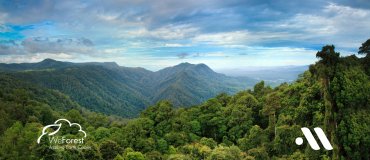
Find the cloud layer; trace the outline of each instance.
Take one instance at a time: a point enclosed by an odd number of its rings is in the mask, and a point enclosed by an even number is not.
[[[270,0],[232,0],[228,1],[218,0],[200,0],[178,1],[169,0],[153,1],[146,1],[142,0],[134,1],[125,0],[121,1],[31,1],[5,1],[0,3],[0,62],[23,62],[38,61],[44,58],[55,58],[60,60],[79,61],[117,61],[120,65],[146,67],[154,70],[167,66],[186,61],[193,63],[205,63],[214,68],[268,65],[303,65],[312,63],[316,60],[313,55],[324,44],[335,44],[342,54],[354,54],[361,43],[370,38],[370,3],[363,1],[340,0],[336,1],[315,0],[306,2],[285,0],[277,2]]]

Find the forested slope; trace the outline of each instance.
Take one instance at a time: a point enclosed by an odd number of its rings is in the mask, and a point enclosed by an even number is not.
[[[334,46],[326,46],[316,54],[320,61],[313,65],[292,84],[285,83],[275,88],[268,87],[262,82],[256,84],[252,90],[241,91],[234,95],[220,94],[199,105],[188,108],[175,108],[170,102],[162,101],[142,111],[139,117],[128,121],[105,116],[77,108],[68,111],[58,110],[53,110],[53,106],[47,105],[48,99],[61,99],[54,102],[60,106],[70,102],[69,98],[52,94],[47,99],[46,93],[55,91],[40,88],[40,96],[35,95],[33,89],[26,85],[13,88],[11,84],[1,83],[1,117],[9,116],[2,123],[0,151],[0,157],[4,159],[14,158],[23,159],[59,159],[130,159],[222,159],[226,160],[253,159],[261,160],[274,159],[369,159],[370,137],[370,106],[369,51],[362,59],[355,56],[342,57],[334,50]],[[94,147],[90,150],[52,150],[47,148],[48,144],[36,145],[36,139],[42,128],[50,122],[43,120],[45,115],[51,115],[48,119],[67,118],[74,122],[78,122],[85,128],[88,134],[86,143]],[[322,127],[334,148],[332,151],[319,150],[314,152],[305,140],[303,145],[297,146],[294,141],[296,137],[303,137],[301,127],[315,128]],[[19,100],[19,89],[24,90],[26,98]],[[17,80],[8,80],[8,83],[20,84]],[[13,114],[12,108],[17,108],[17,112]]]
[[[148,106],[165,99],[169,101],[177,107],[187,107],[201,103],[210,98],[222,92],[232,94],[247,88],[251,88],[256,81],[249,78],[240,78],[228,77],[222,74],[216,73],[207,66],[203,64],[193,65],[195,64],[184,63],[154,72],[140,68],[122,67],[113,62],[98,63],[94,62],[86,63],[81,63],[61,62],[50,59],[37,63],[7,64],[0,64],[0,74],[4,74],[36,85],[51,89],[57,90],[69,96],[70,98],[91,111],[100,112],[111,115],[118,115],[124,117],[137,117],[141,111]]]
[[[114,71],[105,68],[101,66],[91,65],[85,66],[77,66],[53,70],[51,71],[47,70],[27,71],[8,73],[13,77],[27,81],[34,84],[59,91],[71,97],[75,101],[93,111],[100,112],[111,115],[113,114],[125,117],[131,117],[139,112],[139,111],[144,109],[146,105],[149,105],[149,99],[144,96],[134,88],[127,84],[135,84],[133,80],[125,79]]]

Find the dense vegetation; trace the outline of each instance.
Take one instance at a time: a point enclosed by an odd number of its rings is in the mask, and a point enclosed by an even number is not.
[[[188,108],[175,108],[169,101],[162,101],[142,111],[139,117],[129,120],[120,119],[116,117],[109,117],[85,110],[62,93],[40,87],[36,87],[7,75],[1,75],[0,110],[0,142],[0,158],[5,159],[126,159],[132,160],[149,159],[215,159],[222,160],[255,159],[259,160],[272,159],[369,159],[370,137],[370,89],[369,47],[364,43],[359,52],[365,56],[361,59],[355,56],[341,57],[335,50],[334,46],[325,46],[317,54],[319,61],[298,78],[296,82],[290,84],[286,83],[274,88],[265,85],[263,81],[255,85],[253,89],[239,92],[235,95],[221,94],[199,105]],[[48,148],[49,143],[36,144],[36,140],[41,131],[42,127],[61,117],[67,118],[71,121],[80,123],[86,130],[88,134],[86,144],[93,147],[89,150],[53,150]],[[295,137],[302,137],[301,126],[310,128],[319,127],[323,128],[334,148],[332,151],[313,151],[306,142],[301,147],[294,143]],[[74,135],[72,131],[65,130],[64,134]]]
[[[203,64],[194,65],[187,63],[183,63],[176,66],[153,72],[140,68],[121,67],[114,63],[73,63],[56,61],[51,59],[47,59],[38,63],[8,64],[0,64],[0,69],[7,73],[7,75],[47,88],[57,90],[65,94],[69,95],[71,99],[77,102],[81,105],[93,111],[99,112],[111,115],[118,115],[124,117],[136,117],[146,107],[163,99],[167,99],[176,107],[182,106],[186,107],[199,104],[221,92],[232,94],[248,87],[251,88],[256,81],[248,78],[235,78],[216,73],[207,66]]]

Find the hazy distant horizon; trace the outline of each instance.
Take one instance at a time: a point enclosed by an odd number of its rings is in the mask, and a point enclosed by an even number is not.
[[[303,67],[307,67],[311,64],[307,65],[291,65],[271,66],[248,66],[230,67],[226,67],[222,68],[212,67],[212,66],[205,63],[195,63],[185,62],[181,62],[177,64],[165,66],[161,68],[157,69],[146,68],[143,66],[138,65],[136,66],[129,66],[123,65],[117,62],[113,61],[67,61],[54,59],[50,58],[47,58],[42,60],[33,62],[15,62],[3,63],[6,64],[12,64],[31,63],[38,63],[43,61],[47,59],[51,59],[57,61],[63,62],[82,63],[92,63],[96,62],[101,63],[115,63],[120,66],[123,67],[139,68],[143,68],[154,72],[168,67],[172,67],[178,65],[182,63],[187,63],[196,65],[199,64],[204,64],[206,65],[216,72],[226,74],[228,74],[224,72],[231,70],[251,71],[271,70],[285,68],[292,68]]]

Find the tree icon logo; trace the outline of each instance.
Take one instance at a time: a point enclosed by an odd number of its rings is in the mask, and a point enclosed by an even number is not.
[[[69,125],[69,127],[76,126],[80,127],[78,131],[83,133],[85,138],[87,135],[85,131],[83,131],[81,125],[77,123],[71,123],[69,120],[65,119],[59,119],[55,121],[54,124],[46,125],[48,126],[43,127],[42,132],[42,134],[38,137],[37,142],[39,144],[41,140],[42,137],[46,135],[50,136],[54,135],[59,132],[60,128],[62,127],[62,123],[60,122],[64,122],[63,121],[68,123]],[[58,128],[54,131],[50,133],[47,132],[47,129],[52,127],[56,127]]]

